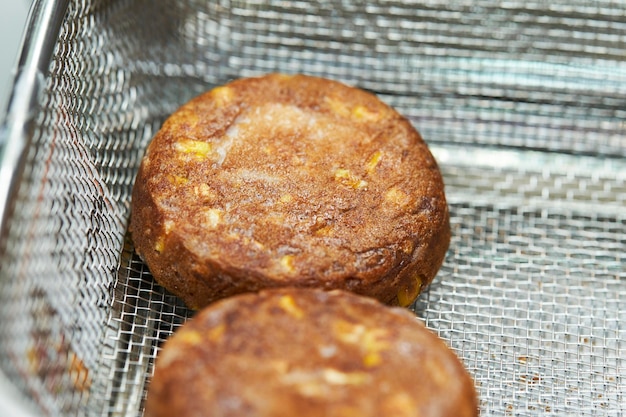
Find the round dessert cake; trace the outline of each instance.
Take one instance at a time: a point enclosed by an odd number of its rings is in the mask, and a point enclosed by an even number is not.
[[[450,239],[449,217],[442,178],[436,162],[420,135],[404,117],[368,92],[333,81],[308,76],[271,74],[263,77],[241,79],[216,88],[188,102],[170,116],[148,146],[137,176],[132,197],[131,230],[136,249],[148,266],[156,281],[183,299],[189,307],[197,309],[219,298],[274,287],[307,287],[349,290],[394,305],[409,305],[434,278],[443,261]]]
[[[406,309],[386,306],[373,299],[338,290],[328,291],[309,289],[274,289],[236,296],[214,303],[201,311],[166,341],[156,361],[154,375],[149,383],[144,417],[237,416],[275,417],[312,416],[343,417],[431,417],[440,416],[468,417],[478,415],[478,403],[473,381],[455,354],[433,333]]]

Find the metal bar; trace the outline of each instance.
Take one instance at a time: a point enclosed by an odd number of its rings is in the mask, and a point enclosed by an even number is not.
[[[25,155],[32,138],[33,129],[41,94],[45,86],[45,79],[62,22],[70,0],[36,0],[31,7],[23,40],[12,91],[8,102],[6,114],[0,132],[0,236],[4,235],[7,220],[11,210],[11,201],[17,190],[17,183],[23,172]]]
[[[41,96],[45,86],[45,81],[53,51],[58,39],[59,32],[69,4],[69,0],[35,0],[31,6],[23,38],[12,89],[4,119],[0,131],[0,239],[5,235],[8,219],[14,207],[12,202],[18,190],[18,184],[24,170],[25,157],[33,136],[34,126]],[[37,415],[32,406],[18,391],[4,373],[0,369],[0,415],[9,415],[17,417],[33,417]]]

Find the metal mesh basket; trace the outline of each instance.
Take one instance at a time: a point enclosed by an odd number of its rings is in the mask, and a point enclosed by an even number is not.
[[[192,315],[179,301],[154,283],[144,264],[136,257],[126,233],[130,191],[143,149],[169,113],[191,97],[234,78],[272,72],[301,72],[340,80],[372,91],[408,117],[423,134],[441,165],[450,206],[453,238],[445,263],[434,283],[411,308],[461,356],[477,385],[482,415],[551,415],[618,416],[626,412],[626,3],[615,1],[553,0],[549,2],[512,0],[383,1],[291,1],[41,0],[33,7],[20,65],[2,134],[0,279],[0,374],[20,395],[0,394],[0,403],[20,399],[20,414],[111,416],[140,416],[153,362],[162,341]]]

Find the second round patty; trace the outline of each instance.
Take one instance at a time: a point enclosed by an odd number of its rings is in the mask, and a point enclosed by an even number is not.
[[[419,134],[406,119],[370,93],[336,82],[315,77],[272,74],[264,77],[241,79],[206,93],[185,104],[169,118],[150,143],[140,168],[133,191],[131,229],[136,248],[159,283],[182,298],[190,308],[199,308],[221,297],[272,287],[307,287],[348,290],[392,304],[409,305],[434,277],[442,262],[450,241],[449,218],[442,179],[437,164]]]
[[[145,417],[231,416],[280,417],[300,416],[357,417],[472,417],[478,416],[478,402],[473,380],[453,351],[406,309],[386,307],[374,300],[345,292],[302,289],[276,289],[241,295],[217,302],[202,310],[167,340],[159,354],[147,394]]]

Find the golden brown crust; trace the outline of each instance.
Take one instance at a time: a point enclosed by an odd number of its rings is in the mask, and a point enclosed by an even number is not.
[[[275,289],[233,297],[217,302],[203,310],[169,339],[159,354],[147,396],[145,417],[183,417],[204,415],[276,417],[309,416],[391,416],[395,417],[476,416],[478,407],[473,381],[457,357],[440,339],[405,309],[387,307],[372,299],[344,292],[303,289]]]
[[[189,101],[168,119],[152,141],[141,164],[133,192],[131,226],[136,249],[148,265],[156,280],[181,298],[192,308],[199,308],[218,298],[265,288],[289,286],[343,289],[377,298],[385,303],[407,305],[415,299],[422,287],[431,282],[442,263],[450,239],[449,220],[442,179],[436,163],[424,142],[408,121],[371,94],[331,81],[313,77],[276,75],[238,80]]]

